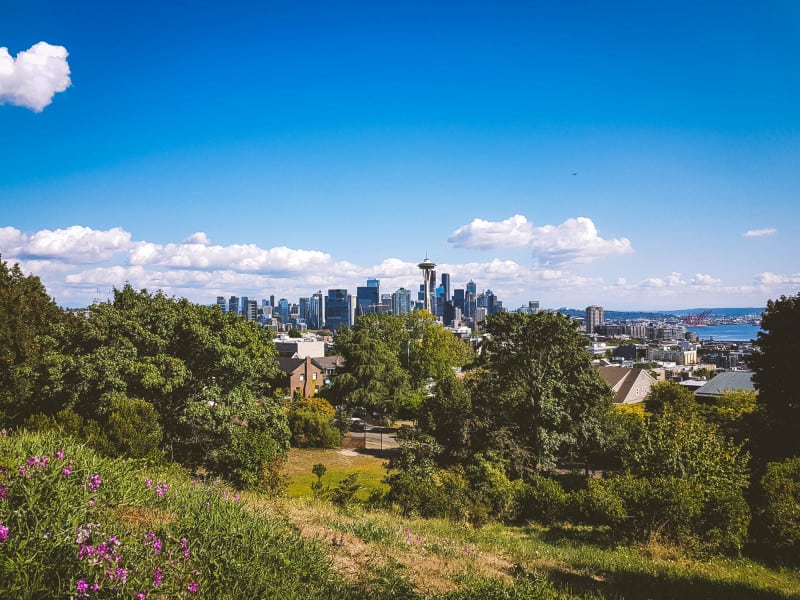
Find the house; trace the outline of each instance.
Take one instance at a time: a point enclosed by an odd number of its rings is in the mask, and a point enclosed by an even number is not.
[[[303,397],[313,397],[322,386],[330,383],[337,366],[343,365],[343,358],[339,356],[313,358],[309,356],[302,358],[296,357],[278,357],[277,361],[281,373],[274,383],[276,387],[288,389],[291,396],[299,395]]]
[[[632,368],[613,366],[596,367],[599,373],[613,391],[615,404],[629,404],[644,401],[656,379],[652,377],[646,369],[640,368]]]
[[[718,374],[701,387],[694,392],[695,398],[699,401],[706,401],[719,399],[726,391],[756,391],[752,379],[753,371],[727,371]]]

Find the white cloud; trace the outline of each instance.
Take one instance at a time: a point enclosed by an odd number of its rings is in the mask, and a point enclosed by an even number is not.
[[[778,274],[770,272],[764,272],[757,275],[756,280],[759,285],[768,286],[800,285],[800,273],[788,275],[784,274]]]
[[[269,249],[263,249],[254,244],[237,244],[226,246],[208,244],[205,234],[195,234],[183,243],[162,245],[145,242],[136,243],[131,249],[129,259],[132,265],[148,265],[188,269],[214,270],[227,269],[242,272],[256,272],[276,274],[301,272],[307,270],[328,268],[332,261],[329,254],[312,250],[297,250],[282,246]]]
[[[22,246],[21,255],[29,258],[61,260],[72,263],[92,263],[110,260],[115,254],[127,250],[131,242],[131,234],[118,227],[107,230],[95,230],[88,227],[78,226],[72,226],[65,229],[49,230],[42,230],[29,237]]]
[[[51,103],[54,95],[65,90],[71,85],[69,65],[67,61],[68,51],[62,46],[52,45],[42,41],[25,51],[19,52],[15,58],[10,55],[7,47],[0,47],[0,104],[7,103],[28,108],[36,112],[40,112]]]
[[[183,240],[182,244],[189,244],[210,245],[210,241],[206,236],[205,232],[197,232]]]
[[[587,263],[606,256],[629,254],[633,251],[630,241],[626,238],[606,239],[600,237],[592,220],[585,217],[571,218],[558,225],[546,225],[536,228],[523,216],[517,214],[503,221],[492,222],[476,218],[470,224],[460,227],[447,240],[456,247],[487,249],[514,248],[527,248],[531,250],[535,258],[544,263]]]
[[[533,237],[533,227],[524,216],[517,214],[503,221],[495,222],[487,221],[476,217],[470,224],[460,227],[447,239],[450,243],[458,247],[486,249],[525,247],[529,245]]]
[[[773,228],[764,228],[762,229],[755,229],[746,231],[743,235],[743,237],[748,238],[763,237],[775,235],[777,233],[777,229]]]

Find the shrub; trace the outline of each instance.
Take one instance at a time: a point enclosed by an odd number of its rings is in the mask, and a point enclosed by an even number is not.
[[[552,525],[564,520],[566,513],[568,496],[558,482],[547,477],[537,475],[531,478],[530,482],[523,485],[521,491],[521,516],[546,525]]]
[[[783,554],[798,556],[800,552],[800,456],[779,462],[769,462],[760,483],[764,499],[763,505],[759,511],[759,520],[767,545]]]
[[[340,446],[342,433],[335,421],[335,411],[328,401],[320,398],[308,398],[292,403],[287,414],[289,426],[291,433],[291,446],[298,447],[336,448]]]
[[[589,479],[586,488],[572,493],[569,498],[570,518],[574,521],[591,525],[608,526],[615,528],[621,527],[626,517],[626,510],[622,498],[603,480]]]
[[[160,454],[160,447],[163,437],[163,432],[158,420],[158,414],[153,405],[141,399],[131,398],[122,395],[112,400],[112,411],[108,419],[107,433],[110,442],[118,454],[132,458],[157,458]]]

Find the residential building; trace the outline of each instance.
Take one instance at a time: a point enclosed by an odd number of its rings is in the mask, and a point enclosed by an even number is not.
[[[585,330],[587,334],[591,334],[595,332],[595,327],[604,323],[604,312],[602,307],[593,305],[587,307],[585,310]]]
[[[646,369],[640,368],[632,368],[613,366],[596,367],[601,376],[613,391],[615,404],[629,404],[644,401],[651,389],[652,385],[656,383],[656,379],[652,377]]]

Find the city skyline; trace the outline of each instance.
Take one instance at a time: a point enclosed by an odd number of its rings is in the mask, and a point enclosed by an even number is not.
[[[656,8],[632,2],[546,6],[513,2],[495,9],[479,3],[297,3],[174,5],[143,1],[134,7],[91,2],[75,6],[33,1],[9,9],[0,23],[0,200],[0,255],[39,276],[60,305],[84,306],[126,283],[207,304],[220,295],[299,298],[330,289],[355,289],[375,277],[387,292],[419,289],[421,260],[428,257],[459,289],[471,280],[495,293],[509,311],[537,299],[543,308],[601,306],[608,310],[661,310],[717,306],[764,306],[769,299],[800,291],[800,111],[800,7],[788,1],[749,7],[720,2],[680,3]]]

